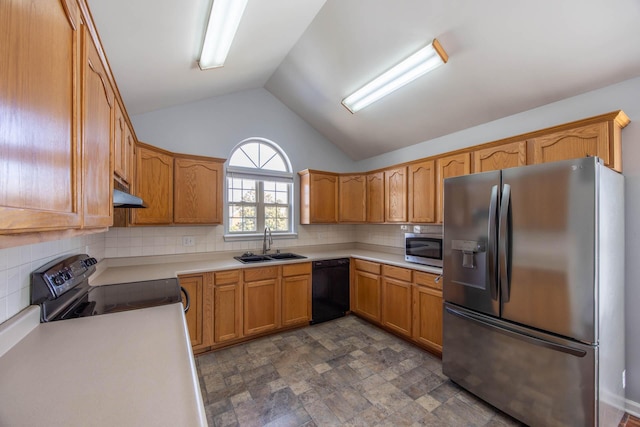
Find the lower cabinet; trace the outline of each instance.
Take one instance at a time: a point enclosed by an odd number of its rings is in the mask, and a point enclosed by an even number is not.
[[[306,263],[285,265],[282,266],[282,280],[281,285],[282,299],[282,327],[300,324],[307,324],[311,319],[311,294],[312,290],[311,285],[311,262]]]
[[[280,267],[271,267],[244,269],[243,273],[244,275],[244,288],[243,303],[244,315],[243,330],[245,336],[257,334],[277,329],[280,325],[280,284],[279,271]]]
[[[212,273],[202,273],[204,274],[184,275],[178,277],[180,285],[189,294],[189,310],[185,313],[191,344],[194,351],[205,349],[212,345],[213,341],[213,277]],[[183,293],[183,305],[187,307],[187,301]]]
[[[413,327],[412,336],[415,341],[424,346],[438,353],[442,353],[442,328],[443,308],[442,285],[439,276],[431,274],[415,271],[414,275],[413,298]]]
[[[383,270],[382,287],[383,291],[382,296],[382,324],[404,336],[410,337],[412,332],[412,271],[408,269],[391,266],[387,265],[383,265],[382,272]]]
[[[353,277],[352,311],[368,319],[380,324],[381,318],[381,280],[380,271],[381,265],[373,262],[356,259],[354,260],[355,270]]]
[[[228,271],[214,272],[214,281],[215,285],[214,294],[214,343],[211,344],[216,344],[241,338],[243,334],[242,322],[243,318],[242,295],[242,284],[240,278],[240,270],[232,270]]]

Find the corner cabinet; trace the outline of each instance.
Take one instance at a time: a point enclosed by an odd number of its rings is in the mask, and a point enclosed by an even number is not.
[[[106,72],[89,31],[85,28],[83,35],[83,99],[82,118],[83,152],[82,160],[83,180],[83,227],[107,227],[112,225],[113,219],[112,185],[113,165],[111,156],[113,144],[115,97]]]
[[[223,160],[198,157],[175,155],[174,162],[173,219],[174,224],[221,224],[223,220],[222,202],[223,174]]]
[[[300,220],[301,224],[338,223],[338,181],[339,175],[334,173],[309,170],[299,171],[300,179]]]
[[[5,234],[78,228],[82,226],[81,191],[80,75],[82,57],[81,46],[82,19],[76,1],[44,0],[32,3],[16,0],[4,1],[0,2],[0,56],[0,97],[3,107],[0,116],[0,155],[2,162],[0,169],[0,233]]]

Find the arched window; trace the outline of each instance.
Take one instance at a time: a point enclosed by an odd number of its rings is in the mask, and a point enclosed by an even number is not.
[[[293,175],[291,165],[288,158],[282,149],[272,141],[260,138],[250,138],[239,143],[232,151],[229,158],[226,175],[227,185],[228,221],[226,221],[226,236],[249,236],[263,233],[265,228],[269,228],[273,235],[293,233]]]

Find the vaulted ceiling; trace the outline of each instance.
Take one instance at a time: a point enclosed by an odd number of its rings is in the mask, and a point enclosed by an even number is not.
[[[199,71],[197,64],[211,0],[88,0],[111,66],[130,116],[233,92],[263,87],[356,161],[530,109],[640,75],[640,2],[636,0],[542,0],[529,2],[508,0],[249,0],[225,66],[218,69]],[[436,37],[450,56],[447,64],[353,115],[339,103],[344,97]]]

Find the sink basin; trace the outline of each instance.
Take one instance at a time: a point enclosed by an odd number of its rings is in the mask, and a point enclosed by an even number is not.
[[[233,258],[243,263],[252,263],[265,262],[277,260],[305,259],[307,257],[292,253],[277,253],[266,255],[258,255],[250,253],[247,253],[240,256],[236,256]]]
[[[267,256],[275,260],[300,259],[303,259],[307,257],[300,255],[292,253],[274,253]]]

